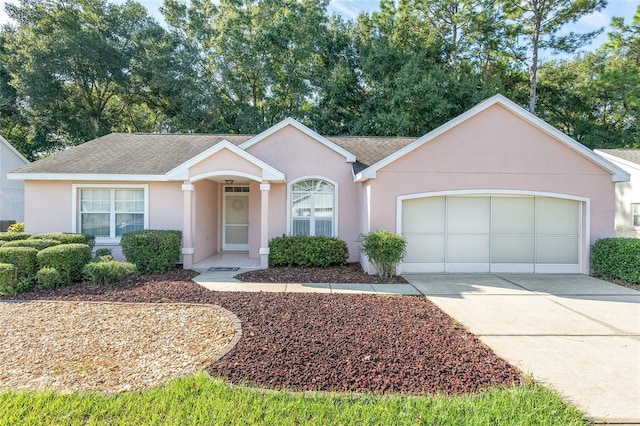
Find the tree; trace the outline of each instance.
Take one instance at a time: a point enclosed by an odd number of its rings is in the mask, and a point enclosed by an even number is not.
[[[210,0],[191,0],[188,6],[175,0],[167,0],[164,4],[164,13],[172,32],[180,36],[184,44],[184,50],[196,52],[195,68],[190,71],[209,86],[205,97],[192,97],[190,102],[195,102],[210,115],[220,117],[219,125],[226,131],[239,132],[257,132],[288,116],[304,117],[312,104],[316,89],[312,83],[318,81],[317,72],[322,69],[323,49],[330,37],[326,12],[327,0],[222,0],[215,3]]]
[[[607,68],[600,78],[602,84],[609,94],[612,103],[613,109],[617,110],[621,118],[621,128],[624,133],[622,140],[622,146],[635,147],[640,147],[640,25],[640,6],[639,6],[630,24],[626,25],[623,18],[617,17],[612,19],[613,30],[609,35],[609,42],[603,46],[602,50],[608,55]]]
[[[10,85],[10,76],[2,60],[6,50],[4,37],[0,33],[0,134],[12,143],[18,149],[23,152],[24,148],[25,140],[24,135],[27,124],[18,103],[17,91]]]
[[[425,28],[437,36],[449,65],[455,70],[461,60],[472,62],[477,66],[488,69],[494,61],[499,60],[500,43],[504,40],[504,33],[505,27],[501,9],[495,0],[434,0],[428,1],[412,0],[404,5],[410,9],[409,14],[415,15],[420,24],[418,28]]]
[[[416,12],[411,3],[404,1],[399,3],[384,1],[380,12],[370,15],[361,15],[358,20],[356,46],[359,53],[358,63],[364,92],[362,111],[351,130],[356,134],[365,134],[387,136],[420,136],[460,114],[481,100],[497,92],[503,87],[499,78],[492,77],[474,64],[465,51],[457,51],[455,67],[451,64],[451,56],[442,49],[443,44],[440,32],[433,29],[431,25],[422,21],[422,15]]]
[[[322,134],[329,135],[344,135],[352,133],[357,119],[362,113],[362,108],[364,100],[364,90],[361,84],[358,63],[359,56],[354,44],[354,24],[350,21],[346,22],[337,16],[333,16],[330,20],[328,38],[321,48],[320,55],[320,60],[316,62],[315,74],[312,82],[314,93],[310,108],[304,117],[306,124]]]
[[[612,23],[613,31],[609,35],[610,40],[597,51],[578,56],[570,60],[553,62],[544,65],[540,70],[540,116],[564,132],[591,148],[636,147],[640,146],[640,130],[637,122],[640,114],[640,44],[640,7],[631,25],[625,25],[621,18],[614,18]]]
[[[9,15],[16,23],[16,27],[5,27],[3,33],[6,38],[4,59],[14,88],[27,114],[35,135],[46,138],[49,150],[86,141],[114,130],[153,130],[158,128],[159,101],[155,95],[149,64],[150,59],[168,53],[162,52],[164,31],[148,14],[142,5],[130,1],[121,5],[108,4],[103,0],[22,0],[20,4],[8,4],[6,8]]]
[[[516,59],[528,67],[529,73],[529,111],[534,113],[536,108],[536,99],[538,79],[537,75],[540,62],[540,50],[547,49],[556,52],[563,52],[572,53],[594,38],[601,30],[580,34],[572,32],[560,36],[560,32],[566,24],[576,21],[586,15],[603,9],[606,4],[606,0],[504,0],[504,6],[507,18],[512,22],[510,30],[512,53]]]

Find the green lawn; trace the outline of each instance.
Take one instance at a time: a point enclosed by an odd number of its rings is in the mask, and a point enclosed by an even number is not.
[[[392,396],[373,396],[353,394],[276,392],[228,385],[201,373],[193,376],[173,381],[166,386],[145,392],[111,395],[89,394],[58,394],[51,392],[0,392],[0,424],[66,425],[95,424],[124,425],[195,425],[210,424],[233,425],[417,425],[586,425],[582,414],[575,408],[563,402],[557,394],[540,385],[532,384],[509,388],[492,390],[475,395],[451,397],[441,395],[420,397],[396,395]]]

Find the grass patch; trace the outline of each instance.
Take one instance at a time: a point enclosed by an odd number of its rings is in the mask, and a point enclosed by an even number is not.
[[[0,424],[130,425],[192,425],[196,424],[253,425],[370,425],[374,424],[413,425],[421,424],[436,425],[582,425],[587,424],[582,415],[576,408],[567,404],[554,392],[538,384],[528,384],[515,387],[494,389],[474,395],[449,397],[444,395],[417,397],[398,395],[386,396],[328,393],[300,393],[265,391],[253,388],[229,385],[218,379],[212,379],[202,372],[193,376],[172,381],[168,385],[144,392],[112,395],[103,395],[92,393],[57,394],[51,391],[27,392],[4,391],[0,393]]]

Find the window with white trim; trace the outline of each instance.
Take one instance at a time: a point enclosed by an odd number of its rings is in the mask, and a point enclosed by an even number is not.
[[[333,184],[319,179],[309,179],[294,183],[291,187],[291,235],[326,236],[334,236],[335,188]]]
[[[93,235],[98,238],[118,238],[128,232],[144,229],[145,219],[145,197],[143,188],[118,188],[88,187],[79,189],[79,232]]]
[[[632,226],[636,227],[640,227],[640,203],[633,203],[631,204],[632,216]]]

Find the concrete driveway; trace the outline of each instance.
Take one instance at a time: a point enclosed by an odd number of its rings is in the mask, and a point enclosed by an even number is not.
[[[583,275],[502,275],[405,275],[406,279],[444,311],[467,327],[500,356],[541,382],[549,384],[596,422],[640,424],[640,292]]]

